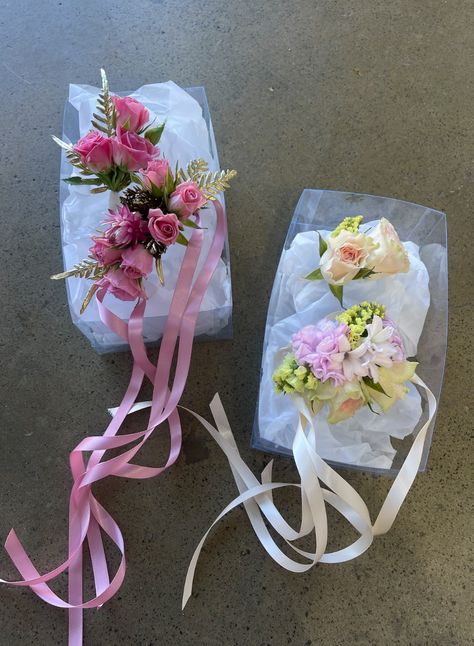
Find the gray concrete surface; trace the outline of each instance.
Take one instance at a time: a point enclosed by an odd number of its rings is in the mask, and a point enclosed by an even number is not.
[[[106,421],[105,406],[119,401],[129,373],[130,355],[97,356],[70,322],[63,286],[49,282],[49,276],[61,266],[57,204],[59,155],[49,136],[60,133],[62,108],[68,82],[97,83],[99,65],[105,65],[114,88],[132,88],[148,82],[172,79],[182,85],[202,84],[206,87],[223,165],[237,168],[240,174],[228,196],[235,304],[235,340],[196,346],[184,403],[205,415],[213,393],[219,389],[245,457],[257,471],[269,457],[249,450],[266,308],[275,268],[293,209],[303,187],[321,187],[389,195],[433,206],[448,212],[450,242],[450,338],[445,387],[427,474],[419,477],[391,533],[358,560],[334,567],[320,566],[305,576],[288,575],[266,557],[239,509],[215,531],[199,563],[194,597],[183,614],[180,609],[181,590],[189,558],[202,532],[235,493],[224,458],[196,423],[186,417],[184,450],[175,468],[156,480],[141,482],[106,481],[96,491],[123,527],[129,567],[123,590],[101,610],[86,613],[86,645],[208,645],[245,646],[364,645],[463,646],[473,643],[472,584],[472,317],[474,166],[474,5],[468,1],[345,0],[231,0],[64,1],[3,0],[0,7],[1,170],[0,491],[0,536],[14,525],[42,571],[57,564],[66,552],[67,495],[70,484],[66,453],[85,435],[101,431]],[[66,643],[67,614],[42,604],[28,589],[0,589],[0,645]],[[353,473],[349,477],[376,511],[390,481]],[[144,463],[160,463],[159,442],[146,449]],[[345,524],[334,520],[335,545],[344,542]],[[279,460],[276,473],[293,478],[292,464]],[[6,557],[1,556],[1,576],[14,575]],[[296,501],[288,494],[288,508],[296,511]]]

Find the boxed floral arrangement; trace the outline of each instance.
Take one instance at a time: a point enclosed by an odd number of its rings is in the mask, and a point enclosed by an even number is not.
[[[133,361],[128,386],[104,433],[85,437],[69,454],[72,482],[69,500],[69,546],[67,558],[53,570],[40,574],[12,529],[4,545],[21,577],[17,581],[0,581],[16,586],[27,586],[46,603],[69,611],[69,646],[80,646],[83,641],[83,609],[102,607],[121,587],[126,569],[124,538],[117,522],[95,496],[93,484],[110,476],[129,479],[144,479],[158,476],[173,465],[181,452],[182,436],[179,402],[185,389],[196,333],[214,335],[229,324],[231,309],[230,278],[227,252],[227,224],[222,195],[236,171],[219,171],[210,121],[206,125],[200,105],[187,93],[171,83],[145,86],[132,96],[112,95],[102,70],[102,90],[71,85],[70,103],[79,119],[77,136],[67,140],[54,138],[63,150],[63,179],[68,188],[62,195],[62,236],[66,270],[51,278],[68,280],[68,294],[73,318],[99,351],[130,348]],[[137,465],[133,459],[157,428],[168,430],[169,442],[164,462],[158,466]],[[127,415],[133,411],[145,379],[153,386],[148,423],[138,432],[124,434],[122,426]],[[96,591],[89,600],[84,600],[83,561],[86,542]],[[66,598],[57,595],[49,584],[66,571],[69,578]],[[113,574],[104,545],[107,536],[119,552],[120,560]],[[146,343],[162,338],[155,363],[147,353]]]
[[[221,173],[209,110],[203,88],[183,89],[171,82],[143,86],[128,96],[113,95],[105,88],[100,89],[89,86],[71,85],[65,109],[62,141],[64,145],[61,164],[61,231],[65,269],[71,277],[73,267],[83,271],[66,280],[69,306],[73,322],[87,337],[98,353],[126,349],[129,345],[103,322],[96,300],[92,298],[84,312],[83,304],[90,290],[90,277],[96,255],[109,257],[103,233],[112,226],[103,221],[109,207],[124,207],[115,217],[116,230],[124,229],[128,217],[123,209],[128,208],[133,213],[141,198],[132,194],[138,188],[151,187],[151,178],[157,181],[151,193],[149,207],[158,206],[162,185],[166,179],[168,191],[181,168],[180,180],[191,180],[186,169],[192,161],[191,173],[194,178],[226,177]],[[166,261],[159,261],[158,272],[147,272],[148,277],[143,287],[149,298],[144,320],[144,338],[147,343],[157,342],[162,335],[185,250],[182,237],[178,236],[178,244],[166,245]],[[195,331],[197,338],[228,338],[231,333],[232,296],[228,243],[226,239],[220,260],[203,300]],[[216,218],[213,209],[207,209],[202,224],[208,232],[203,242],[203,258],[209,249],[216,226]],[[117,300],[114,304],[114,312],[124,321],[130,317],[133,298]],[[114,283],[109,290],[118,293],[117,274],[108,274]],[[225,185],[214,184],[212,199]],[[175,198],[169,207],[178,215]],[[134,290],[133,283],[126,283],[131,297]],[[91,250],[91,234],[95,236],[95,247]],[[193,207],[202,207],[199,196]],[[190,219],[179,214],[180,222]],[[186,215],[192,215],[188,205]],[[146,204],[139,206],[143,212]],[[186,184],[178,190],[186,190]]]
[[[304,190],[291,223],[276,275],[269,305],[262,358],[262,371],[252,445],[259,449],[293,456],[300,482],[273,482],[271,460],[257,478],[242,459],[218,395],[210,404],[216,427],[196,416],[225,453],[240,494],[225,507],[198,544],[189,567],[184,587],[183,606],[190,598],[198,557],[209,532],[223,516],[243,503],[253,529],[269,556],[290,572],[306,572],[317,563],[339,563],[356,558],[369,548],[375,537],[389,531],[418,472],[426,467],[443,375],[446,347],[447,317],[447,273],[446,222],[443,212],[389,198],[319,190]],[[333,465],[396,476],[374,521],[365,501]],[[357,532],[357,539],[337,551],[327,551],[329,533],[327,507],[335,508]],[[274,491],[287,486],[301,491],[301,523],[296,529],[287,522],[273,499]],[[314,533],[315,549],[302,550],[299,539]]]
[[[403,356],[419,361],[418,371],[436,396],[440,395],[446,348],[447,314],[447,264],[445,215],[437,211],[395,199],[330,191],[304,190],[290,226],[276,275],[269,306],[262,359],[262,372],[253,439],[254,447],[290,455],[297,415],[288,398],[278,396],[274,386],[273,375],[281,359],[279,352],[291,342],[291,337],[301,330],[340,310],[364,302],[380,303],[400,337]],[[415,387],[409,383],[406,395],[381,415],[374,414],[368,406],[359,407],[349,419],[333,423],[333,417],[318,416],[318,438],[320,455],[332,463],[384,473],[396,473],[409,449],[411,436],[423,417],[423,401]],[[425,469],[429,448],[428,441],[419,468]],[[394,438],[398,448],[393,447]]]

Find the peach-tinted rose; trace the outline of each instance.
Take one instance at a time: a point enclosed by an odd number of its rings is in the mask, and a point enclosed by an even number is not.
[[[360,385],[359,380],[355,380],[347,383],[337,389],[334,397],[328,401],[329,407],[328,422],[332,424],[351,417],[366,403],[366,399]]]
[[[371,238],[361,233],[353,233],[343,229],[337,236],[333,237],[329,236],[327,240],[327,249],[321,257],[320,266],[321,272],[324,278],[328,283],[341,286],[346,284],[352,280],[361,269],[367,267],[367,260],[371,251],[375,246]]]

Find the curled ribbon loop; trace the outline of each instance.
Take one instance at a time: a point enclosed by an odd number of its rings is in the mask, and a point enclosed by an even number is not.
[[[255,533],[267,553],[280,565],[291,572],[305,572],[319,562],[328,563],[338,563],[356,558],[370,547],[374,537],[385,533],[390,529],[417,474],[429,428],[436,411],[436,399],[424,382],[416,374],[411,380],[425,393],[428,404],[428,418],[418,433],[402,466],[392,485],[376,519],[372,525],[368,507],[356,490],[317,454],[317,436],[311,413],[302,397],[294,397],[294,402],[299,412],[299,421],[293,443],[293,454],[300,479],[300,484],[291,483],[271,482],[272,461],[264,468],[260,482],[244,463],[239,453],[219,396],[215,396],[210,406],[216,426],[214,427],[193,411],[188,411],[199,420],[226,455],[240,494],[222,511],[204,535],[194,552],[188,570],[183,591],[183,609],[191,595],[195,571],[201,550],[209,533],[219,520],[236,507],[243,504]],[[328,530],[327,523],[326,504],[331,505],[349,522],[360,536],[345,548],[332,552],[326,552]],[[302,511],[300,531],[295,530],[288,525],[273,502],[272,491],[286,487],[298,487],[301,491]],[[302,563],[287,556],[276,543],[265,524],[264,517],[276,532],[295,553],[307,559],[308,563]],[[314,552],[307,552],[295,546],[292,542],[313,532],[317,543]]]
[[[226,223],[223,207],[215,200],[216,226],[213,239],[201,269],[197,271],[203,243],[203,230],[195,228],[188,244],[178,278],[162,340],[156,367],[148,358],[143,338],[143,325],[146,301],[141,298],[136,304],[128,322],[124,322],[104,305],[105,290],[98,290],[97,297],[101,320],[113,331],[128,342],[133,356],[133,369],[127,390],[110,423],[102,435],[88,437],[81,441],[70,454],[70,464],[73,481],[69,506],[69,556],[61,565],[42,575],[36,569],[15,532],[11,529],[4,547],[23,579],[12,581],[0,579],[0,583],[29,587],[48,604],[69,610],[69,646],[81,646],[83,638],[82,609],[100,607],[116,593],[123,581],[126,569],[124,540],[118,524],[92,494],[92,484],[109,476],[143,479],[157,476],[174,464],[180,452],[182,439],[180,419],[177,407],[185,386],[190,364],[194,334],[202,300],[222,253],[226,235]],[[165,464],[159,467],[150,467],[133,464],[132,460],[157,427],[167,421],[170,434],[170,449]],[[150,413],[147,427],[144,431],[123,435],[117,435],[124,420],[133,409],[145,376],[153,383],[153,400],[149,403]],[[89,545],[96,595],[84,603],[82,588],[83,550],[86,539]],[[102,538],[102,532],[108,535],[121,553],[121,561],[114,575],[110,579]],[[68,601],[55,594],[47,583],[67,570],[69,577]],[[105,459],[107,450],[126,447],[124,451],[113,458]],[[171,386],[169,386],[173,360],[176,353],[176,365]],[[84,452],[93,452],[87,460]]]

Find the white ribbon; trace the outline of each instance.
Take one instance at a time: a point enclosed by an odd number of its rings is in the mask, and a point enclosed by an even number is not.
[[[183,609],[191,595],[195,571],[201,550],[210,531],[225,515],[239,505],[243,504],[255,533],[264,548],[273,559],[284,568],[292,572],[306,572],[318,562],[337,563],[354,559],[369,548],[375,536],[386,533],[391,527],[418,471],[428,430],[436,410],[436,399],[424,382],[416,374],[411,380],[425,392],[428,403],[428,419],[420,430],[373,524],[366,504],[354,488],[318,455],[316,433],[310,412],[302,397],[293,397],[299,413],[299,421],[293,444],[293,453],[301,484],[272,482],[272,461],[263,469],[260,482],[241,458],[218,393],[213,399],[210,405],[216,428],[192,410],[185,409],[200,421],[223,451],[227,458],[240,495],[226,506],[206,532],[196,548],[187,571],[183,594]],[[326,508],[326,503],[332,505],[354,528],[360,536],[351,544],[334,552],[326,552],[328,530]],[[293,529],[282,516],[273,501],[273,490],[286,487],[301,488],[301,524],[299,530]],[[308,560],[303,564],[287,556],[276,543],[269,531],[263,517],[294,552]],[[314,552],[307,552],[295,546],[293,542],[314,531],[316,543]],[[130,413],[149,407],[152,402],[142,402],[131,408]],[[112,416],[116,409],[108,409]]]
[[[416,374],[411,380],[425,392],[428,403],[428,418],[420,430],[373,524],[366,504],[354,488],[319,456],[316,449],[317,441],[311,414],[302,398],[293,398],[299,412],[299,421],[293,444],[293,454],[300,478],[301,484],[271,482],[272,460],[261,473],[261,483],[244,463],[239,453],[219,396],[215,396],[210,406],[216,425],[216,429],[199,415],[189,410],[204,426],[224,452],[228,460],[240,494],[222,511],[203,536],[194,553],[187,572],[183,595],[183,609],[191,595],[195,570],[201,550],[210,531],[228,512],[243,503],[253,528],[263,547],[274,560],[287,570],[294,572],[305,572],[319,562],[338,563],[354,559],[368,549],[375,536],[386,533],[391,527],[418,471],[428,430],[436,410],[436,399],[424,382]],[[334,552],[325,552],[327,540],[327,527],[326,502],[334,507],[356,530],[360,536],[351,545]],[[300,530],[296,531],[284,520],[273,501],[272,490],[289,486],[301,488],[302,515]],[[308,559],[309,563],[301,563],[290,558],[278,547],[265,524],[263,516],[294,552]],[[306,552],[296,547],[292,542],[314,531],[316,540],[315,552]]]

